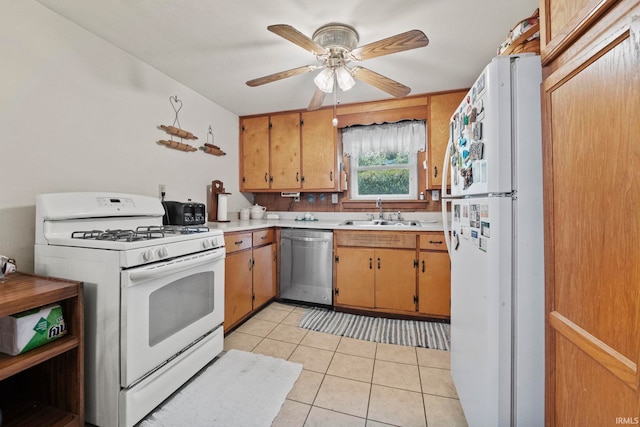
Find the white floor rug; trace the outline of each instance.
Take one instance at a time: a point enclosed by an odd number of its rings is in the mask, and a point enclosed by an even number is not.
[[[276,416],[302,370],[302,365],[285,360],[237,350],[230,350],[212,364],[208,368],[139,424],[140,427],[269,427]]]

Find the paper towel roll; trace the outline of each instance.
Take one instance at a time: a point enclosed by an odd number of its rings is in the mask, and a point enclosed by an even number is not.
[[[218,196],[217,216],[217,220],[220,221],[227,221],[227,195],[225,194],[219,193]]]

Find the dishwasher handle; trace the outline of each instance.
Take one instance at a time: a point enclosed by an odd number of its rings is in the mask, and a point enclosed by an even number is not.
[[[310,237],[288,236],[281,236],[282,241],[283,240],[299,241],[308,242],[326,242],[330,244],[331,240],[330,238],[318,237]]]

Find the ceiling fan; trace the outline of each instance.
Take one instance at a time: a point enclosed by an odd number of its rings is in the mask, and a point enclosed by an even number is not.
[[[430,41],[421,30],[413,30],[358,47],[359,35],[353,27],[339,23],[331,23],[322,26],[314,32],[311,39],[288,24],[268,25],[268,30],[313,53],[316,57],[318,64],[299,67],[258,78],[245,82],[249,86],[254,87],[319,69],[322,69],[314,79],[316,89],[308,108],[312,110],[320,108],[324,100],[325,93],[333,93],[336,83],[344,92],[354,86],[356,79],[371,85],[395,97],[404,97],[411,91],[409,87],[361,66],[347,66],[352,62],[359,62],[367,59],[427,46]]]

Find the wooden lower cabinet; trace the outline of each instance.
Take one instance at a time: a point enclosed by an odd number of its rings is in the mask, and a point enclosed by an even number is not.
[[[252,298],[253,288],[251,263],[252,265],[252,250],[248,249],[241,252],[228,254],[225,261],[225,312],[224,320],[225,330],[229,328],[243,318],[252,311],[253,307]]]
[[[413,232],[404,232],[334,231],[334,251],[335,255],[334,274],[334,299],[336,307],[367,310],[424,317],[448,318],[450,301],[450,263],[448,254],[444,248],[444,237],[442,232],[417,233]]]
[[[257,308],[263,305],[272,299],[276,294],[276,244],[268,244],[268,245],[253,249],[253,264],[252,268],[253,278],[253,308]]]
[[[273,229],[265,229],[256,231],[225,234],[225,244],[227,252],[225,263],[225,311],[224,330],[228,331],[245,319],[254,311],[261,307],[276,296],[276,254],[275,233]]]
[[[374,291],[375,273],[373,268],[374,256],[374,249],[362,248],[338,247],[335,252],[335,275],[335,289],[334,296],[335,304],[368,308],[375,307],[375,295]]]
[[[450,260],[447,252],[427,251],[420,251],[418,281],[419,305],[419,313],[437,316],[450,317]]]
[[[415,250],[405,249],[376,249],[375,254],[375,300],[377,308],[404,311],[415,311],[416,303],[416,275],[415,264],[416,254]]]

